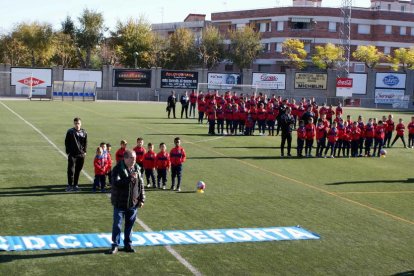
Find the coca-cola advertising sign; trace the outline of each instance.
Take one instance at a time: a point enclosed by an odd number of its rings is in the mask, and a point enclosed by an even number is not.
[[[353,86],[353,79],[351,78],[337,78],[336,81],[336,87],[339,88],[352,88]]]

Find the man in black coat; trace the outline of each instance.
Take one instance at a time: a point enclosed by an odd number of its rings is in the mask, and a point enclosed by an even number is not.
[[[188,113],[189,101],[189,97],[187,91],[185,91],[185,93],[180,97],[181,109],[181,118],[183,118],[183,114],[185,113],[185,117],[188,118]]]
[[[79,191],[78,184],[79,176],[84,164],[84,160],[86,155],[87,147],[87,132],[81,126],[81,119],[77,117],[74,120],[74,127],[68,130],[66,134],[65,141],[66,154],[68,154],[67,177],[68,181],[66,189],[67,192],[72,191]]]
[[[171,109],[173,112],[173,117],[176,118],[175,109],[177,100],[175,95],[175,91],[171,91],[171,95],[168,97],[167,102],[167,106],[168,118],[170,118]]]
[[[141,175],[139,166],[136,163],[136,153],[132,150],[127,149],[124,154],[124,159],[117,163],[112,172],[111,202],[114,208],[113,219],[114,217],[112,232],[112,246],[108,254],[117,254],[120,243],[122,224],[123,218],[125,218],[124,239],[124,248],[126,252],[135,252],[135,250],[132,246],[131,235],[132,237],[132,229],[137,216],[137,208],[143,207],[145,199],[145,194],[143,180]]]
[[[291,113],[291,107],[287,107],[286,110],[285,114],[282,115],[280,120],[281,126],[282,135],[281,144],[281,155],[283,158],[284,154],[284,149],[286,141],[287,141],[287,155],[291,157],[291,152],[292,132],[295,120],[292,114]]]

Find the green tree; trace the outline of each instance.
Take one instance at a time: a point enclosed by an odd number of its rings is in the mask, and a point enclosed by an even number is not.
[[[163,37],[162,37],[155,33],[153,33],[152,36],[152,45],[150,51],[149,50],[148,55],[149,65],[152,67],[165,67],[168,65],[167,64],[171,63],[168,46],[169,44],[169,40]]]
[[[7,63],[13,66],[30,66],[30,53],[28,48],[19,40],[11,34],[1,36],[0,41],[0,63]]]
[[[202,34],[202,38],[197,48],[198,52],[203,68],[211,69],[215,67],[224,57],[224,43],[223,38],[219,31],[216,27],[212,26],[208,26],[203,30]]]
[[[19,24],[14,30],[12,36],[21,41],[24,46],[29,50],[31,58],[31,67],[40,66],[46,66],[50,64],[50,60],[53,56],[54,52],[53,43],[53,36],[54,36],[52,28],[50,24],[34,22],[30,24],[24,23]]]
[[[137,67],[150,67],[151,60],[149,56],[151,51],[153,39],[153,35],[151,31],[151,25],[147,21],[142,18],[137,20],[130,18],[125,23],[121,22],[117,22],[116,31],[112,34],[116,41],[118,54],[120,59],[121,63],[129,67],[134,67],[135,61],[134,52],[138,53],[137,58]]]
[[[301,41],[297,39],[288,39],[283,42],[282,47],[282,55],[286,59],[285,64],[289,65],[289,67],[297,69],[302,69],[307,66],[304,60],[306,58],[307,54],[306,50],[304,48],[304,43]]]
[[[393,55],[389,58],[392,63],[392,68],[396,71],[398,71],[400,67],[405,72],[408,70],[414,70],[414,47],[412,47],[408,49],[406,48],[401,48],[394,50]]]
[[[65,68],[71,68],[79,66],[79,62],[77,58],[75,43],[73,39],[70,35],[65,33],[61,31],[54,34],[53,43],[55,45],[54,49],[55,51],[53,59],[54,63],[58,65],[62,65]]]
[[[170,36],[169,41],[168,52],[169,56],[169,60],[168,64],[171,69],[188,69],[193,65],[197,63],[197,58],[195,41],[194,34],[188,29],[183,28],[179,28]]]
[[[353,59],[354,57],[357,61],[364,62],[367,67],[372,69],[375,68],[378,63],[385,58],[384,54],[378,50],[375,46],[371,45],[366,46],[360,45],[362,46],[358,46],[356,50],[352,53]]]
[[[104,32],[107,30],[104,26],[104,19],[102,14],[91,10],[85,9],[82,14],[78,19],[80,24],[78,28],[76,28],[75,33],[77,50],[78,56],[80,63],[83,68],[91,68],[91,59],[92,55],[99,44],[100,44],[104,37]]]
[[[316,46],[315,49],[316,51],[312,58],[313,63],[319,68],[322,69],[332,69],[336,68],[339,63],[344,60],[345,60],[343,56],[344,52],[343,48],[335,45],[331,43],[328,43],[323,46]]]
[[[247,26],[242,29],[234,30],[229,33],[230,43],[230,47],[228,56],[230,60],[234,62],[241,71],[246,68],[250,68],[252,63],[259,55],[263,49],[261,42],[260,33],[255,31],[252,27]]]

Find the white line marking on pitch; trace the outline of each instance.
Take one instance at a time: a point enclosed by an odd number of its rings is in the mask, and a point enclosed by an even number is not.
[[[0,100],[0,104],[2,105],[8,110],[37,132],[40,135],[53,147],[63,156],[67,159],[67,156],[65,152],[64,152],[55,144],[44,134],[37,128],[32,124],[26,120],[20,115],[6,105],[2,102]],[[199,271],[192,265],[174,249],[170,246],[166,245],[168,246],[164,246],[171,255],[172,255],[182,264],[195,275],[200,276],[198,275],[202,275],[200,271]],[[154,231],[141,220],[137,218],[137,220],[136,220],[143,229],[148,232],[152,232]],[[91,182],[93,182],[93,178],[86,172],[83,169],[82,172]]]
[[[220,136],[218,137],[217,137],[206,139],[201,140],[192,142],[187,142],[190,143],[194,143],[192,144],[205,142],[221,139],[225,137],[226,136]]]

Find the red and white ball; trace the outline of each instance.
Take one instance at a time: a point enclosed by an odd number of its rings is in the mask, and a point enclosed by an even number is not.
[[[202,181],[198,181],[197,184],[197,190],[201,190],[204,191],[206,187],[206,184]]]

